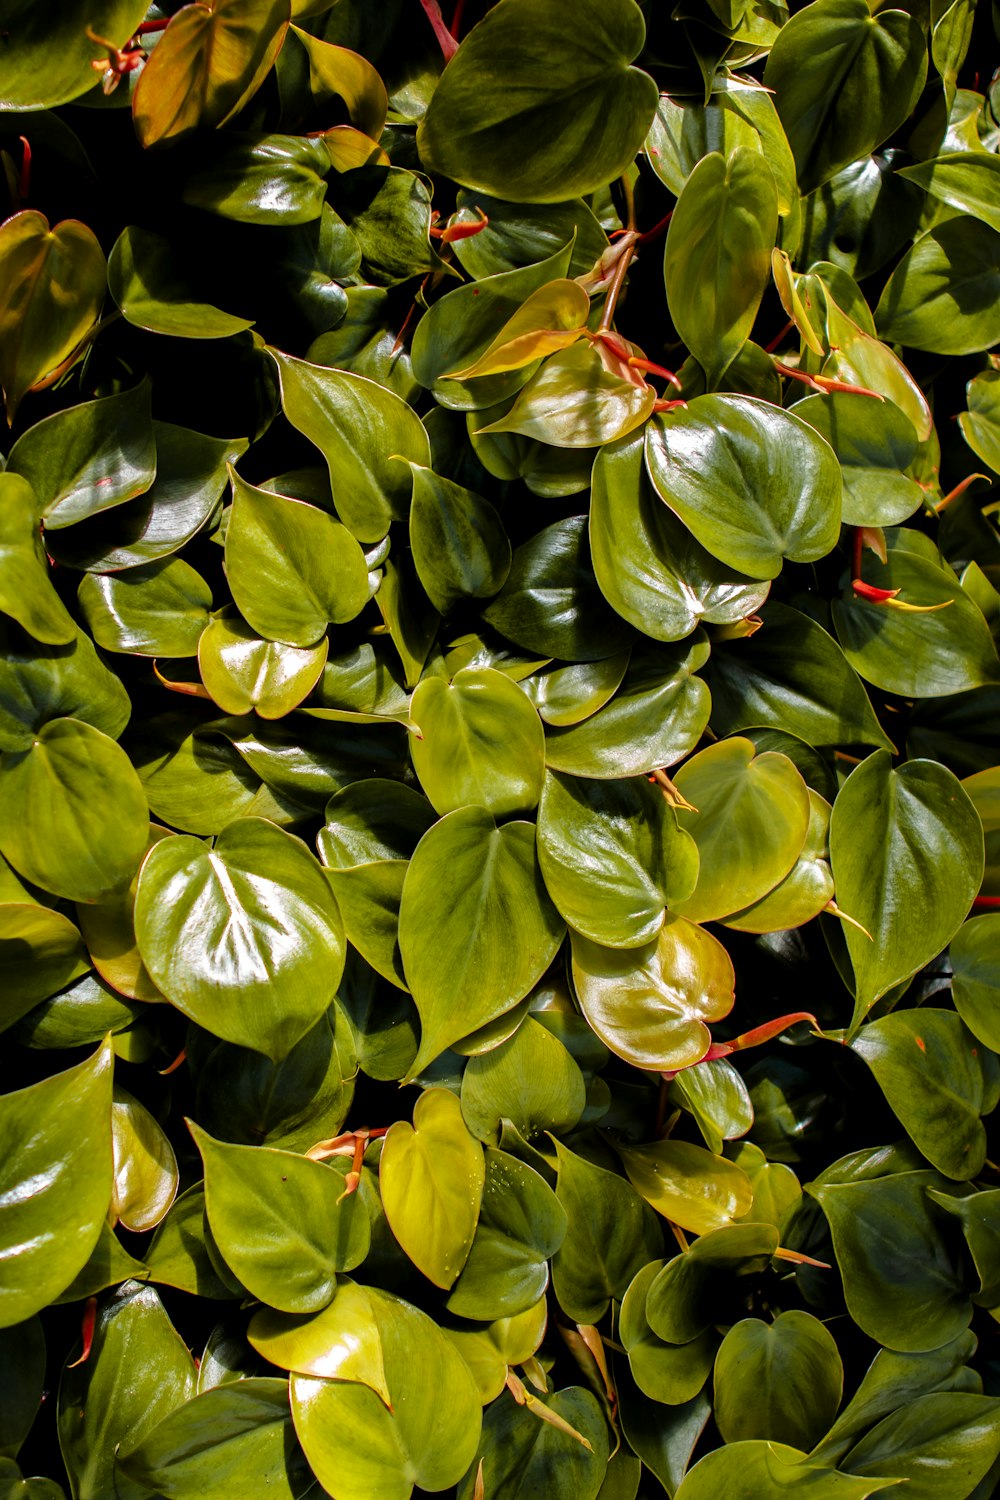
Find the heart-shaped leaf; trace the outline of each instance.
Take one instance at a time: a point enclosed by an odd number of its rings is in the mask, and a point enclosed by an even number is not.
[[[414,766],[423,788],[435,809],[442,814],[475,804],[499,817],[528,812],[538,804],[544,772],[545,740],[540,718],[524,693],[503,674],[491,668],[458,671],[452,683],[438,677],[427,677],[419,684],[411,699],[411,716],[421,735],[411,745]]]
[[[37,499],[30,485],[17,474],[0,473],[0,612],[10,616],[35,639],[47,644],[64,645],[73,640],[77,629],[52,584],[38,521],[39,516]]]
[[[833,1335],[819,1319],[804,1310],[783,1311],[770,1325],[756,1318],[743,1319],[729,1330],[718,1352],[714,1368],[715,1416],[728,1445],[756,1439],[782,1443],[807,1451],[828,1431],[840,1403],[844,1377],[843,1366]]]

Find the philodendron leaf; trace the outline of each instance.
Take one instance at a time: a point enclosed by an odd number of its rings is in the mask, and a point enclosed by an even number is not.
[[[803,1500],[863,1500],[896,1484],[893,1478],[860,1478],[809,1465],[802,1450],[784,1444],[761,1440],[746,1440],[729,1444],[706,1455],[695,1464],[676,1492],[676,1500],[713,1500],[723,1494],[754,1496],[756,1500],[779,1500],[786,1495],[802,1494]]]
[[[972,803],[953,774],[936,762],[916,759],[894,771],[889,753],[880,749],[854,769],[834,803],[830,829],[830,855],[839,906],[866,930],[845,925],[844,935],[854,971],[856,1002],[852,1025],[856,1026],[877,999],[929,961],[948,943],[966,917],[983,878],[982,825]]]
[[[704,1235],[748,1214],[753,1202],[752,1186],[745,1173],[734,1163],[699,1146],[679,1141],[664,1140],[649,1146],[621,1148],[622,1160],[632,1184],[653,1207],[671,1221],[698,1235]]]
[[[712,1038],[706,1023],[724,1018],[733,1007],[735,982],[731,960],[725,948],[709,931],[684,918],[668,912],[656,938],[639,949],[604,948],[574,933],[572,940],[572,976],[580,1006],[591,1028],[612,1051],[635,1066],[649,1069],[674,1070],[695,1064],[706,1054]]]
[[[477,1449],[481,1425],[481,1405],[472,1373],[454,1346],[427,1315],[406,1303],[381,1293],[373,1305],[379,1327],[386,1400],[365,1384],[343,1379],[326,1380],[294,1373],[291,1382],[292,1412],[297,1436],[320,1483],[340,1500],[407,1500],[415,1483],[432,1492],[449,1488],[463,1476]]]
[[[151,1493],[171,1496],[196,1493],[204,1500],[222,1500],[260,1486],[279,1500],[303,1500],[315,1481],[303,1456],[295,1445],[286,1381],[269,1377],[257,1377],[229,1383],[204,1391],[168,1415],[131,1450],[119,1456],[115,1477],[117,1488],[119,1472]]]
[[[87,1061],[0,1099],[0,1327],[18,1324],[55,1299],[82,1269],[96,1244],[108,1209],[113,1181],[111,1110],[113,1054],[107,1041]]]
[[[996,1461],[1000,1448],[997,1418],[999,1408],[996,1399],[969,1391],[945,1391],[921,1396],[882,1420],[841,1461],[841,1467],[848,1474],[868,1477],[874,1472],[891,1473],[902,1481],[900,1492],[926,1496],[928,1500],[944,1500],[956,1491],[971,1496]]]
[[[411,409],[396,393],[360,375],[321,367],[272,351],[280,378],[282,406],[288,421],[321,450],[328,466],[335,506],[346,527],[363,543],[381,541],[393,520],[407,517],[413,483],[406,462],[429,467],[432,460],[426,430]]]
[[[43,1398],[46,1360],[45,1338],[40,1318],[34,1316],[11,1328],[0,1331],[0,1350],[3,1360],[0,1390],[2,1397],[2,1414],[0,1418],[0,1460],[14,1460],[33,1423]]]
[[[128,1091],[115,1085],[112,1110],[114,1177],[111,1213],[127,1229],[137,1232],[149,1231],[163,1220],[175,1199],[178,1183],[177,1161],[167,1136],[152,1114]]]
[[[662,1235],[655,1215],[627,1180],[592,1163],[556,1141],[558,1168],[557,1196],[568,1217],[567,1235],[552,1261],[553,1286],[562,1310],[577,1323],[596,1323],[605,1313],[612,1298],[620,1299],[639,1269],[662,1251]]]
[[[510,1122],[524,1138],[530,1140],[546,1130],[565,1135],[579,1123],[586,1105],[586,1085],[581,1070],[563,1043],[529,1014],[511,1037],[471,1058],[462,1077],[461,1106],[466,1123],[482,1140],[495,1142],[505,1121]]]
[[[770,259],[778,227],[778,202],[774,176],[766,160],[749,145],[737,145],[727,157],[717,150],[703,156],[684,185],[670,223],[665,250],[664,273],[669,310],[679,336],[702,367],[710,390],[714,388],[749,336],[770,274]]]
[[[718,1337],[714,1330],[707,1330],[696,1339],[683,1344],[669,1344],[652,1332],[645,1314],[646,1300],[650,1285],[667,1262],[656,1259],[645,1265],[634,1277],[622,1301],[619,1324],[619,1335],[627,1353],[632,1376],[640,1390],[652,1400],[676,1406],[693,1398],[702,1388],[711,1370]]]
[[[86,402],[57,413],[30,427],[12,448],[7,468],[29,480],[39,501],[39,512],[47,531],[60,530],[144,494],[152,485],[156,472],[156,445],[150,411],[151,388],[148,380],[121,394]]]
[[[23,899],[0,902],[0,977],[2,981],[2,998],[0,1002],[0,1029],[5,1029],[38,1003],[61,990],[89,969],[88,956],[79,931],[67,917],[58,912],[30,901]]]
[[[232,610],[211,617],[200,635],[197,646],[198,664],[203,683],[215,702],[227,714],[244,714],[254,710],[264,719],[280,719],[306,699],[321,677],[329,649],[329,641],[325,635],[313,646],[290,645],[262,638]]]
[[[361,547],[349,531],[320,508],[252,486],[230,469],[235,500],[226,535],[226,572],[238,609],[251,626],[267,638],[302,648],[314,647],[331,623],[344,623],[356,617],[369,599],[368,572]]]
[[[1000,1026],[998,1022],[1000,998],[1000,913],[977,916],[963,924],[949,946],[952,969],[952,994],[955,1007],[967,1027],[991,1050],[1000,1052]]]
[[[0,851],[24,877],[55,895],[82,902],[100,901],[128,885],[145,851],[148,828],[148,808],[143,788],[125,752],[111,739],[87,723],[71,718],[57,718],[39,728],[29,749],[5,752],[0,758],[3,795],[0,799]]]
[[[344,1171],[290,1152],[266,1147],[231,1145],[215,1140],[191,1121],[189,1125],[204,1162],[206,1212],[216,1245],[231,1270],[252,1295],[281,1312],[302,1313],[318,1312],[332,1300],[337,1290],[337,1272],[349,1271],[362,1262],[368,1251],[371,1231],[366,1205],[358,1192],[344,1196]]]
[[[991,368],[972,378],[966,387],[968,410],[960,413],[958,419],[963,436],[975,454],[995,472],[1000,472],[1000,388],[1000,372]]]
[[[145,68],[132,104],[136,129],[143,146],[179,140],[198,128],[211,128],[225,123],[253,96],[271,67],[283,41],[289,18],[289,0],[216,0],[211,7],[188,7],[171,23]]]
[[[3,82],[0,91],[0,106],[6,111],[42,110],[74,99],[92,89],[95,79],[91,61],[100,49],[91,42],[72,4],[60,3],[40,11],[28,3],[11,10],[9,39],[5,45]],[[90,26],[118,46],[124,46],[146,14],[145,0],[99,0],[90,10]]]
[[[547,1319],[547,1304],[543,1297],[522,1312],[500,1318],[485,1326],[444,1329],[474,1375],[484,1407],[494,1400],[504,1389],[509,1368],[527,1360],[536,1352],[545,1334]]]
[[[151,850],[143,866],[136,895],[135,928],[142,959],[157,986],[177,1008],[218,1037],[256,1049],[277,1062],[315,1022],[336,992],[344,962],[343,928],[333,895],[318,863],[300,841],[263,818],[239,818],[224,829],[211,849],[199,839],[186,836],[163,840]]]
[[[792,407],[793,413],[813,426],[832,447],[841,465],[843,484],[842,521],[848,525],[879,526],[899,524],[913,514],[922,504],[923,492],[917,481],[906,472],[918,452],[917,434],[907,416],[892,402],[877,403],[862,394],[836,393],[809,396]]]
[[[651,1281],[647,1293],[645,1313],[652,1333],[668,1343],[686,1343],[698,1337],[718,1320],[721,1302],[727,1296],[739,1298],[741,1286],[732,1279],[764,1271],[779,1245],[778,1228],[767,1223],[743,1222],[724,1226],[701,1234],[688,1250],[667,1261]]]
[[[825,1325],[809,1312],[794,1310],[781,1313],[770,1325],[756,1318],[743,1319],[728,1331],[716,1358],[714,1376],[716,1422],[728,1444],[763,1438],[809,1451],[833,1423],[843,1390],[843,1367],[835,1340]]]
[[[675,784],[691,809],[678,808],[678,821],[693,837],[700,854],[699,878],[691,896],[673,903],[674,911],[696,922],[715,920],[757,902],[782,881],[793,867],[805,843],[810,817],[809,792],[798,770],[786,756],[770,751],[756,756],[754,743],[742,737],[718,742],[695,755],[675,773]]]
[[[834,882],[827,855],[828,835],[831,812],[830,804],[809,787],[810,818],[805,842],[793,867],[782,881],[756,903],[723,919],[725,925],[743,931],[761,933],[783,931],[798,927],[811,920],[827,907],[834,895]]]
[[[414,1109],[412,1126],[401,1120],[391,1126],[384,1142],[379,1165],[380,1192],[385,1213],[395,1237],[414,1264],[436,1285],[449,1290],[465,1265],[474,1236],[483,1190],[485,1169],[482,1145],[466,1129],[459,1100],[447,1089],[429,1089],[421,1095]]]
[[[820,1203],[829,1223],[849,1313],[864,1333],[887,1347],[904,1353],[936,1350],[968,1328],[972,1312],[965,1274],[946,1214],[929,1199],[927,1188],[947,1188],[947,1180],[930,1171],[914,1170],[866,1180],[811,1184],[806,1188]]]
[[[658,497],[648,479],[643,462],[644,437],[635,432],[602,449],[594,465],[589,524],[593,568],[600,590],[613,609],[634,627],[657,640],[676,641],[691,633],[699,623],[730,624],[753,614],[766,598],[770,584],[751,579],[719,562]]]
[[[314,1315],[292,1316],[263,1306],[255,1312],[247,1332],[250,1345],[277,1367],[324,1380],[356,1381],[377,1393],[386,1404],[390,1400],[383,1357],[383,1343],[386,1335],[400,1319],[408,1322],[408,1312],[398,1299],[380,1289],[360,1286],[344,1275],[337,1280],[337,1293],[324,1309]]]
[[[975,217],[1000,232],[1000,173],[997,162],[990,153],[975,151],[954,151],[904,169],[907,179],[915,182],[927,192],[952,208]]]
[[[6,289],[5,304],[0,313],[0,378],[8,424],[12,424],[24,394],[74,354],[99,317],[105,290],[105,259],[94,232],[79,221],[66,219],[50,230],[49,221],[37,210],[22,210],[0,224],[0,269]]]
[[[810,617],[777,601],[768,601],[761,611],[762,626],[748,637],[717,644],[703,673],[712,691],[712,724],[717,734],[728,735],[753,727],[770,726],[819,746],[859,743],[890,747],[863,685],[834,639]]]
[[[95,1500],[115,1492],[114,1462],[117,1449],[127,1451],[142,1441],[161,1421],[195,1395],[196,1373],[191,1354],[172,1325],[156,1291],[131,1280],[102,1305],[96,1317],[89,1359],[64,1371],[59,1391],[59,1438],[63,1459],[79,1500]]]
[[[406,978],[421,1017],[421,1048],[408,1073],[414,1076],[449,1045],[509,1011],[528,992],[550,964],[565,930],[546,892],[536,858],[534,826],[517,820],[497,827],[492,816],[482,807],[467,807],[447,814],[424,835],[415,851],[404,882],[400,907],[399,938]],[[512,929],[519,935],[516,945],[508,940]]]
[[[727,565],[761,581],[777,577],[785,557],[794,562],[813,562],[831,552],[839,536],[842,483],[836,455],[816,431],[794,415],[755,398],[727,394],[696,397],[685,410],[654,417],[646,430],[646,462],[655,490],[711,554]]]
[[[204,339],[223,338],[251,327],[252,322],[228,313],[204,301],[177,263],[170,241],[160,235],[130,224],[122,232],[111,251],[108,264],[108,283],[111,293],[127,322],[151,332],[178,337]]]
[[[541,1398],[532,1396],[532,1407],[519,1405],[508,1393],[492,1403],[484,1414],[483,1434],[479,1449],[458,1492],[459,1500],[476,1500],[477,1474],[482,1473],[483,1494],[543,1494],[551,1500],[596,1500],[607,1475],[608,1427],[595,1394],[581,1387],[572,1386]]]
[[[557,0],[502,0],[470,33],[440,82],[418,132],[418,150],[431,170],[505,199],[529,203],[557,202],[593,191],[627,168],[641,144],[656,106],[657,88],[648,75],[629,65],[642,49],[645,31],[641,11],[631,0],[581,0],[569,29]],[[574,131],[565,131],[565,110],[573,110]],[[588,150],[579,151],[580,140],[588,141]]]
[[[190,564],[178,557],[170,557],[119,573],[85,575],[77,595],[86,623],[97,644],[110,651],[176,658],[195,656],[202,633],[208,624],[213,594],[204,579]]]
[[[655,939],[666,911],[691,894],[697,881],[698,857],[695,841],[679,826],[675,812],[667,805],[660,788],[639,777],[614,781],[590,781],[547,773],[537,822],[539,861],[550,895],[569,926],[593,942],[611,947],[637,948]]]
[[[936,225],[916,241],[892,274],[876,310],[879,330],[886,340],[942,354],[957,355],[984,351],[1000,339],[1000,273],[997,269],[1000,247],[1000,184],[998,180],[994,227],[962,216]]]
[[[58,595],[50,577],[38,521],[38,501],[29,484],[18,475],[0,472],[0,612],[11,617],[36,640],[53,645],[65,645],[72,641],[76,633],[76,626]]]
[[[863,0],[818,0],[794,18],[795,24],[783,29],[770,53],[765,74],[766,86],[775,90],[776,106],[794,155],[800,191],[809,192],[889,137],[909,114],[923,86],[928,66],[924,30],[917,18],[902,10],[881,11],[875,18]]]
[[[489,667],[461,669],[451,683],[441,677],[425,677],[411,698],[410,715],[421,736],[410,744],[414,768],[432,805],[441,815],[474,804],[500,817],[529,812],[538,804],[544,774],[545,738],[539,715],[521,689],[500,671]]]
[[[991,1114],[1000,1100],[1000,1066],[993,1051],[981,1045],[954,1012],[923,1007],[918,1010],[892,1013],[864,1026],[852,1043],[853,1049],[867,1062],[893,1110],[921,1153],[944,1175],[963,1182],[979,1175],[985,1159],[988,1141],[981,1117]]]
[[[411,548],[418,575],[434,607],[443,614],[467,598],[490,598],[504,585],[510,566],[511,548],[498,513],[487,500],[426,468],[412,464],[413,494],[409,523]]]

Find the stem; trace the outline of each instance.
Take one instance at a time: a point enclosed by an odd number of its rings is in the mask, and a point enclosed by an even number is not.
[[[23,157],[18,182],[18,195],[21,205],[27,198],[30,190],[32,159],[32,151],[28,138],[22,134],[19,138],[23,148]]]
[[[134,39],[138,39],[144,36],[162,32],[166,29],[172,18],[169,17],[161,19],[148,20],[141,23],[133,34]]]
[[[451,36],[457,41],[459,36],[463,18],[466,0],[457,0],[449,28]]]
[[[786,337],[795,327],[795,320],[790,318],[775,337],[765,346],[765,353],[773,353]]]
[[[621,185],[626,207],[626,229],[634,232],[636,228],[635,203],[632,186],[626,172],[619,178]]]
[[[671,209],[667,214],[650,229],[641,234],[636,241],[637,245],[645,245],[652,242],[665,232],[669,225],[675,209]]]
[[[419,0],[433,30],[446,64],[451,60],[458,48],[458,43],[446,24],[443,18],[438,0]]]
[[[635,242],[627,245],[620,257],[616,266],[613,278],[608,290],[599,328],[599,332],[607,332],[611,328],[617,304],[630,264],[635,252]]]
[[[854,579],[860,579],[862,574],[863,539],[862,529],[859,525],[854,529],[852,545],[852,575]]]

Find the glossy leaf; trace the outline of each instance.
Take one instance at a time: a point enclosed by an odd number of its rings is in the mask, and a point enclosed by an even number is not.
[[[422,467],[413,465],[413,499],[410,516],[410,540],[417,572],[432,604],[443,614],[466,598],[490,598],[503,586],[510,568],[511,549],[500,519],[492,505],[482,497]]]
[[[197,839],[185,836],[164,840],[151,850],[141,870],[135,905],[136,934],[143,961],[157,986],[175,1006],[216,1035],[260,1051],[275,1061],[284,1056],[324,1011],[338,984],[344,961],[343,929],[330,889],[316,861],[298,840],[262,818],[243,818],[224,828],[211,851]]]
[[[586,1104],[586,1086],[580,1069],[563,1043],[529,1014],[510,1037],[469,1060],[462,1078],[461,1109],[468,1127],[483,1140],[494,1143],[504,1122],[511,1122],[525,1139],[531,1139],[548,1130],[563,1135],[578,1125]]]
[[[839,1405],[843,1386],[843,1368],[834,1338],[824,1324],[808,1312],[795,1310],[782,1313],[770,1324],[748,1317],[730,1328],[717,1355],[714,1374],[716,1419],[728,1445],[758,1438],[779,1442],[808,1451],[830,1426]]]
[[[76,632],[74,624],[51,581],[39,527],[37,498],[27,481],[11,472],[0,475],[0,611],[11,617],[35,639],[51,645],[63,645],[72,641]]]
[[[634,1186],[653,1207],[671,1221],[692,1232],[704,1235],[746,1215],[752,1204],[752,1189],[746,1174],[735,1164],[698,1146],[683,1142],[666,1140],[651,1146],[630,1147],[621,1151],[622,1161]]]
[[[2,1208],[0,1212],[0,1264],[4,1265],[0,1307],[0,1325],[6,1328],[24,1321],[62,1292],[85,1264],[98,1239],[112,1191],[111,1108],[112,1052],[104,1043],[90,1058],[64,1072],[0,1097],[0,1134],[2,1138]]]
[[[428,799],[441,815],[474,804],[500,817],[529,812],[538,804],[544,772],[545,742],[541,721],[524,692],[494,668],[468,669],[458,672],[450,685],[444,678],[426,677],[412,695],[410,713],[420,735],[411,745],[414,768]]]
[[[976,917],[964,924],[955,935],[950,946],[952,969],[952,994],[955,1007],[967,1027],[989,1048],[997,1050],[993,1045],[1000,1037],[997,1027],[997,998],[1000,991],[1000,962],[997,942],[1000,937],[1000,915],[989,914]]]
[[[976,1486],[993,1464],[1000,1449],[993,1398],[966,1392],[945,1392],[923,1396],[881,1422],[855,1446],[842,1462],[846,1473],[868,1477],[875,1468],[885,1472],[891,1469],[914,1495],[934,1500],[958,1489],[974,1495]]]
[[[46,890],[79,902],[101,901],[130,883],[146,846],[149,808],[139,780],[122,748],[91,725],[73,718],[57,718],[38,730],[31,748],[4,754],[1,768],[6,792],[0,804],[0,850],[21,874]]]
[[[177,337],[202,339],[223,338],[253,326],[249,321],[224,311],[204,300],[193,283],[176,264],[169,239],[131,224],[123,230],[111,251],[108,264],[108,283],[111,294],[127,321],[148,331]]]
[[[732,1009],[734,980],[731,960],[724,947],[709,932],[682,917],[668,913],[656,939],[639,949],[603,948],[575,934],[572,941],[573,979],[580,1006],[592,1029],[612,1051],[638,1067],[672,1070],[689,1066],[703,1058],[712,1039],[706,1022],[721,1019]]]
[[[421,1044],[410,1077],[453,1042],[504,1013],[526,995],[552,959],[563,935],[563,926],[546,893],[538,867],[532,825],[514,821],[497,828],[491,815],[480,807],[468,807],[448,814],[422,837],[410,863],[402,893],[398,934],[406,976],[421,1018]],[[507,935],[513,926],[519,933],[518,945],[510,945]]]
[[[201,634],[208,624],[212,600],[211,590],[199,573],[181,558],[172,557],[121,573],[85,575],[78,594],[80,606],[94,640],[106,650],[153,656],[180,658],[196,655]]]
[[[839,906],[866,929],[865,933],[847,925],[844,934],[854,971],[856,990],[855,1023],[895,984],[907,978],[945,946],[964,920],[981,881],[981,823],[958,782],[941,764],[917,760],[893,771],[889,752],[877,751],[852,772],[835,803],[830,826],[830,852]]]
[[[462,1500],[474,1498],[473,1479],[481,1459],[483,1483],[492,1486],[486,1494],[544,1493],[556,1500],[596,1500],[604,1478],[608,1447],[607,1427],[595,1396],[581,1387],[570,1386],[549,1397],[535,1398],[544,1411],[551,1412],[551,1420],[539,1420],[538,1407],[527,1410],[505,1394],[486,1410],[481,1446],[458,1493]]]
[[[716,1450],[699,1460],[676,1493],[677,1500],[706,1500],[720,1493],[723,1486],[738,1494],[759,1496],[763,1500],[773,1500],[788,1493],[800,1493],[811,1500],[862,1500],[893,1485],[892,1478],[857,1478],[806,1464],[801,1449],[762,1440],[745,1440]]]
[[[810,396],[794,405],[793,412],[814,427],[832,447],[841,465],[843,484],[842,521],[848,525],[894,525],[907,519],[920,505],[924,494],[915,480],[906,473],[916,455],[918,446],[913,425],[898,407],[890,403],[877,403],[862,395],[837,393]]]
[[[652,482],[659,495],[710,552],[726,564],[762,581],[777,576],[784,557],[796,562],[812,562],[831,551],[836,542],[841,513],[841,480],[835,456],[818,434],[791,414],[749,397],[713,395],[696,398],[685,411],[654,418],[646,432],[646,460]]]
[[[60,4],[41,13],[28,0],[10,13],[12,38],[5,51],[5,69],[0,103],[5,111],[42,109],[75,99],[91,88],[95,79],[90,63],[97,50],[78,23],[78,16],[72,4]],[[145,15],[143,0],[101,0],[92,10],[91,26],[122,47]]]
[[[502,9],[493,12],[471,31],[438,89],[417,136],[421,156],[432,170],[505,199],[523,202],[557,202],[592,191],[620,173],[638,150],[656,106],[656,88],[647,74],[629,66],[643,46],[644,28],[640,10],[629,0],[616,0],[609,6],[588,0],[577,10],[574,31],[567,33],[558,4],[505,0]],[[561,129],[566,99],[572,99],[577,139],[593,139],[593,149],[581,155]],[[504,77],[506,86],[489,95],[484,113],[483,72]],[[558,75],[554,79],[548,61],[558,56]]]
[[[336,1294],[338,1272],[351,1270],[362,1262],[368,1250],[370,1231],[365,1205],[357,1193],[344,1197],[344,1175],[332,1166],[274,1148],[223,1144],[192,1125],[191,1129],[205,1165],[205,1206],[214,1239],[227,1264],[249,1292],[271,1307],[290,1313],[316,1312],[326,1306]]]
[[[1000,336],[1000,320],[996,311],[1000,284],[997,269],[1000,240],[996,227],[959,217],[933,227],[912,246],[889,280],[876,310],[880,333],[888,340],[947,355],[968,354],[990,347]],[[1000,188],[998,184],[998,209],[994,225],[1000,226]]]
[[[197,648],[199,670],[203,681],[213,699],[226,714],[243,714],[255,710],[265,719],[280,719],[301,703],[314,688],[322,673],[329,646],[325,636],[314,646],[290,645],[260,638],[237,614],[213,615],[199,637]]]
[[[674,1406],[690,1400],[700,1392],[710,1372],[718,1337],[710,1330],[684,1344],[670,1344],[656,1336],[649,1326],[645,1313],[646,1299],[650,1285],[666,1262],[654,1259],[645,1265],[633,1279],[622,1301],[618,1332],[628,1356],[631,1373],[639,1389],[652,1400]]]
[[[142,1232],[154,1228],[167,1214],[175,1198],[178,1182],[177,1160],[165,1132],[148,1110],[132,1095],[119,1086],[115,1086],[111,1120],[113,1133],[114,1177],[111,1212],[124,1227],[135,1232]]]
[[[907,179],[916,183],[928,193],[954,209],[973,216],[1000,233],[1000,173],[992,156],[985,152],[951,152],[904,169]]]

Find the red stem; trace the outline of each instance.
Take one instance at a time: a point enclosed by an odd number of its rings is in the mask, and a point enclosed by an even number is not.
[[[22,134],[19,138],[23,147],[23,155],[18,184],[18,192],[22,205],[28,195],[31,181],[32,153],[30,143],[27,137]]]
[[[668,227],[675,209],[671,209],[659,222],[650,229],[639,235],[636,241],[636,245],[644,245],[652,242],[665,232]]]
[[[455,8],[449,28],[450,33],[457,42],[460,33],[465,7],[466,0],[457,0]]]
[[[164,31],[169,24],[171,18],[167,18],[150,20],[142,22],[133,34],[134,38],[139,38]]]
[[[854,579],[860,580],[862,575],[863,537],[862,527],[858,526],[854,528],[852,545],[853,549],[853,562],[852,575]]]
[[[458,48],[458,44],[445,22],[443,18],[438,0],[420,0],[421,4],[433,30],[446,63],[453,57]]]
[[[765,346],[765,353],[773,353],[795,327],[795,320],[790,318],[775,337]]]

